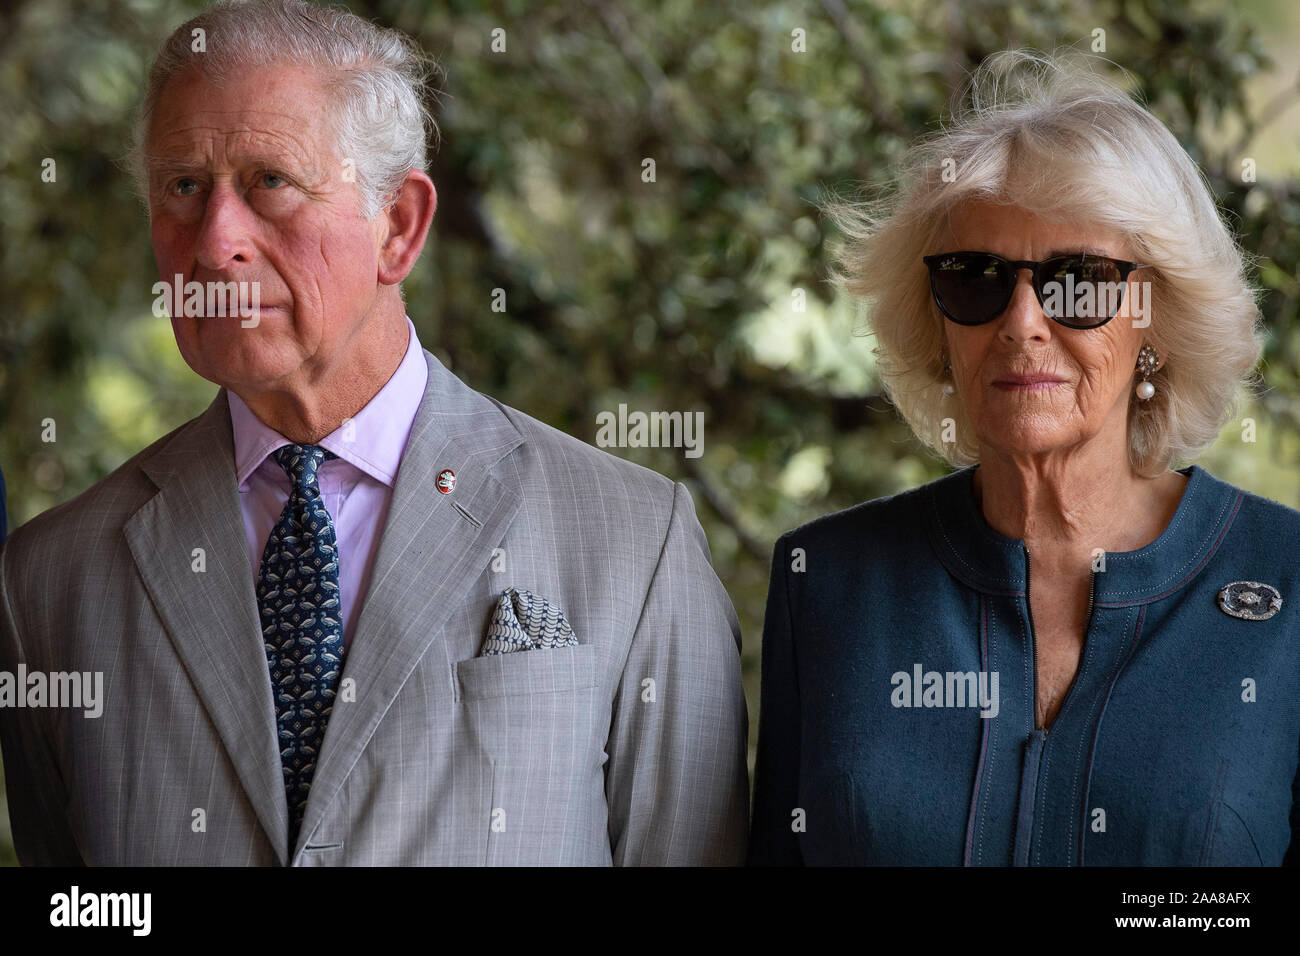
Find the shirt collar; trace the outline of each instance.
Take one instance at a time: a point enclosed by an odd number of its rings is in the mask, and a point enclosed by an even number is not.
[[[406,353],[394,374],[373,398],[347,422],[321,440],[318,444],[382,483],[393,486],[414,418],[427,386],[428,368],[412,322],[407,316],[409,337]],[[237,484],[242,488],[250,475],[274,450],[292,443],[274,429],[261,422],[239,396],[227,390],[234,445]]]
[[[1175,514],[1166,529],[1152,542],[1138,551],[1105,553],[1105,572],[1095,574],[1094,600],[1098,606],[1120,606],[1149,602],[1172,593],[1194,579],[1218,548],[1242,503],[1243,492],[1194,465],[1178,470],[1189,477]],[[988,593],[1023,595],[1026,587],[1026,557],[1023,540],[1002,536],[987,523],[972,491],[975,464],[928,484],[923,499],[928,534],[939,559],[954,576],[969,586]]]

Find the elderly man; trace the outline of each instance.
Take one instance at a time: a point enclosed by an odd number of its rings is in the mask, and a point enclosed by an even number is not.
[[[398,288],[419,257],[437,202],[425,165],[424,58],[409,40],[343,12],[282,0],[215,6],[176,30],[154,63],[141,117],[141,158],[153,243],[180,353],[197,374],[223,387],[206,411],[150,446],[85,493],[16,530],[0,558],[0,668],[29,675],[103,674],[102,712],[34,706],[0,708],[0,726],[16,852],[25,864],[725,864],[743,861],[747,823],[746,710],[740,676],[738,626],[684,487],[566,436],[465,386],[419,345]],[[238,290],[239,310],[213,309],[212,288]]]

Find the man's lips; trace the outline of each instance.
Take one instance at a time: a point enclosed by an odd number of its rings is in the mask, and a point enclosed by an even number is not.
[[[210,315],[202,314],[196,315],[187,313],[185,317],[208,320],[231,319],[245,319],[252,316],[261,316],[278,313],[287,315],[289,311],[286,306],[276,305],[260,304],[255,308],[249,303],[240,304],[236,303],[234,307],[227,310],[223,313]]]
[[[281,312],[287,312],[288,310],[286,306],[274,304],[266,304],[262,303],[257,305],[255,309],[251,303],[246,303],[245,307],[247,311],[254,311],[264,313],[276,311]]]

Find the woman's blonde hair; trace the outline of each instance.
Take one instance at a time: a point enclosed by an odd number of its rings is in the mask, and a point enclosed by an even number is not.
[[[1128,459],[1138,474],[1157,475],[1175,459],[1191,461],[1215,440],[1224,424],[1234,416],[1239,387],[1256,384],[1255,368],[1262,348],[1255,292],[1247,280],[1245,255],[1223,222],[1204,176],[1166,127],[1116,85],[1094,72],[1082,54],[1009,51],[988,57],[973,74],[948,125],[911,147],[890,196],[876,201],[830,200],[824,210],[845,236],[833,277],[851,294],[867,299],[879,371],[887,393],[917,436],[954,466],[978,462],[978,443],[957,397],[944,395],[944,319],[932,300],[923,255],[937,252],[948,213],[967,198],[1012,204],[1045,218],[1094,225],[1125,235],[1137,260],[1151,266],[1151,325],[1143,333],[1165,363],[1151,378],[1157,392],[1148,402],[1131,401]],[[943,442],[944,419],[954,420],[956,441]]]

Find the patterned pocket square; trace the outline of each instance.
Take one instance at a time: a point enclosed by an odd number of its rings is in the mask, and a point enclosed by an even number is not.
[[[480,657],[535,649],[578,646],[578,642],[562,611],[553,603],[527,590],[511,587],[503,592],[495,608]]]

